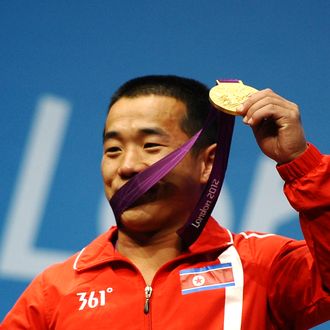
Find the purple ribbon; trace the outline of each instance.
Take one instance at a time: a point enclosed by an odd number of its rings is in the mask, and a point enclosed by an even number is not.
[[[237,79],[219,79],[216,81],[223,83],[239,83],[239,80]]]
[[[227,166],[234,123],[234,116],[211,109],[203,128],[179,148],[174,151],[143,171],[137,174],[118,190],[110,200],[110,204],[113,210],[117,223],[120,223],[121,213],[131,205],[142,195],[176,166],[190,150],[198,138],[214,119],[218,121],[218,140],[213,167],[208,181],[200,197],[200,199],[190,217],[184,226],[178,230],[178,234],[183,240],[188,247],[196,240],[203,229],[216,203],[218,197],[220,193]]]
[[[219,196],[224,179],[227,167],[234,125],[235,121],[235,117],[226,113],[217,111],[218,132],[216,152],[211,174],[196,206],[190,217],[184,226],[178,230],[178,234],[186,244],[188,247],[198,238],[211,214]]]

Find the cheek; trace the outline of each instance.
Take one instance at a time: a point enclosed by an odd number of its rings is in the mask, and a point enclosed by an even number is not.
[[[189,181],[198,181],[200,180],[201,168],[201,164],[198,162],[190,158],[186,158],[180,163],[179,163],[177,167],[178,171],[185,181],[187,177]]]
[[[177,192],[182,195],[186,195],[193,194],[197,191],[200,192],[202,186],[200,180],[199,173],[199,169],[196,164],[193,166],[189,166],[192,164],[184,163],[180,163],[168,176],[168,180],[174,184],[177,188]]]
[[[110,185],[112,183],[115,171],[113,167],[113,162],[110,163],[110,160],[105,157],[103,157],[101,163],[101,172],[103,179],[103,180],[106,185]]]

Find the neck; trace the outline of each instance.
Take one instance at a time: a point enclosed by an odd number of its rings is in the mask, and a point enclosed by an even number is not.
[[[117,249],[121,254],[131,260],[140,271],[145,280],[146,283],[150,285],[155,274],[161,266],[181,254],[182,249],[181,245],[181,241],[176,232],[166,233],[167,234],[151,233],[133,233],[135,234],[128,233],[120,229],[118,233]]]

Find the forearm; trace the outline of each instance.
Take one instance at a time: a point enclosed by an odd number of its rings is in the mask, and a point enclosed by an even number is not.
[[[313,256],[320,274],[324,288],[330,291],[330,156],[321,155],[319,151],[314,146],[310,145],[306,152],[297,159],[290,163],[284,165],[278,166],[279,173],[285,181],[284,191],[290,203],[299,212],[302,230],[309,249]]]

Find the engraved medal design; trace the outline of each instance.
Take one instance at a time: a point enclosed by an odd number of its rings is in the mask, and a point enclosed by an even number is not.
[[[215,108],[222,111],[232,115],[239,115],[236,110],[237,107],[245,101],[246,101],[249,96],[258,91],[258,90],[252,87],[243,84],[242,80],[217,80],[217,86],[213,87],[209,92],[209,97],[210,101]]]

